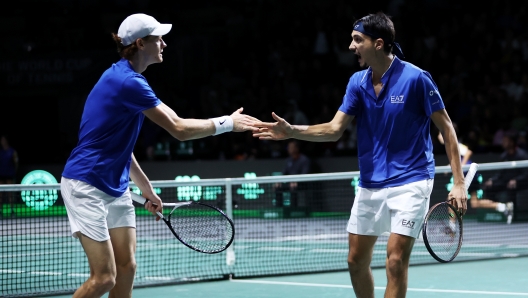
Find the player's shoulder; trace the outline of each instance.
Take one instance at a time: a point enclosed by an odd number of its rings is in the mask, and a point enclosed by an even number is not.
[[[145,77],[142,75],[134,71],[130,72],[131,71],[128,71],[122,74],[123,87],[127,88],[136,89],[142,89],[149,85]]]
[[[364,69],[353,73],[350,77],[349,82],[349,84],[354,83],[352,84],[358,85],[362,83],[366,80],[368,76],[367,75],[369,71],[369,69]]]
[[[400,77],[404,78],[406,81],[413,82],[420,84],[424,84],[428,85],[434,82],[432,75],[427,71],[409,62],[405,61],[400,61],[400,68],[399,66]]]
[[[138,73],[133,69],[128,60],[127,60],[123,58],[118,61],[112,64],[112,66],[106,71],[111,73],[111,75],[125,79],[132,78],[132,79],[136,79],[136,78],[145,80],[145,78],[139,73]]]
[[[400,62],[401,68],[400,66],[401,72],[402,72],[410,76],[419,77],[422,75],[425,75],[430,76],[429,72],[425,70],[410,62],[406,61],[400,60]]]

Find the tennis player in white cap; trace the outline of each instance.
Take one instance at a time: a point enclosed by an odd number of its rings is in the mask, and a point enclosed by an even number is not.
[[[87,256],[90,268],[90,278],[78,288],[72,297],[100,297],[109,292],[109,298],[116,297],[122,298],[131,297],[136,265],[134,254],[136,249],[136,220],[129,189],[129,179],[134,182],[149,201],[145,207],[154,214],[162,211],[162,202],[133,155],[133,150],[145,116],[163,128],[179,140],[196,139],[232,131],[237,132],[256,130],[252,125],[258,119],[242,114],[242,107],[230,115],[207,119],[182,119],[158,98],[142,74],[149,65],[163,62],[163,49],[167,46],[162,37],[171,30],[172,24],[162,24],[152,17],[144,14],[134,14],[127,17],[120,26],[117,34],[113,35],[121,59],[104,72],[89,94],[85,104],[80,126],[78,143],[67,160],[61,179],[61,194],[66,207],[73,237],[79,239]]]

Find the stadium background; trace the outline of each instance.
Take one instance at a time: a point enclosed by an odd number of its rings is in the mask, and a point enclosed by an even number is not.
[[[77,141],[77,132],[85,98],[103,71],[118,59],[110,34],[128,14],[142,12],[155,16],[159,21],[173,24],[173,29],[165,38],[164,63],[151,66],[144,74],[158,96],[182,117],[206,118],[227,114],[243,105],[247,114],[269,121],[272,110],[283,116],[300,110],[309,124],[330,120],[340,105],[348,77],[359,69],[355,57],[348,49],[352,24],[356,18],[381,10],[393,16],[397,31],[396,39],[401,44],[407,60],[430,72],[438,85],[450,116],[459,126],[461,140],[475,152],[473,160],[481,164],[497,161],[502,150],[496,139],[507,129],[519,132],[519,146],[526,148],[524,136],[527,127],[528,75],[525,71],[528,62],[527,1],[493,1],[475,6],[465,1],[403,0],[366,1],[324,0],[227,0],[223,1],[95,0],[18,0],[0,10],[0,89],[0,134],[6,133],[21,157],[17,183],[31,170],[47,170],[58,180],[67,157]],[[145,286],[162,283],[225,277],[225,272],[235,272],[235,277],[335,270],[345,270],[346,236],[343,229],[351,206],[354,180],[349,179],[312,183],[308,199],[326,197],[309,217],[268,219],[267,215],[274,214],[272,183],[251,183],[231,186],[237,228],[236,267],[226,270],[226,256],[218,255],[214,262],[187,249],[175,255],[169,249],[152,261],[151,246],[178,245],[138,206],[138,217],[144,223],[139,230],[137,285]],[[16,211],[13,215],[7,204],[3,205],[0,296],[38,291],[51,292],[73,291],[88,273],[82,248],[70,236],[60,197],[53,207],[38,213],[23,205],[18,192]],[[437,290],[438,297],[456,291],[462,296],[487,294],[527,296],[525,275],[519,273],[527,258],[509,258],[526,255],[526,221],[528,213],[524,208],[523,218],[508,226],[501,215],[482,221],[470,216],[465,217],[465,245],[456,261],[479,260],[483,262],[466,262],[457,267],[412,266],[411,270],[424,270],[410,279],[410,297],[424,297],[423,290]],[[151,180],[166,180],[196,175],[203,179],[274,175],[283,169],[286,155],[286,142],[264,142],[253,139],[249,133],[227,134],[191,142],[179,142],[146,121],[134,152]],[[302,150],[317,163],[314,172],[327,173],[358,170],[353,138],[355,129],[352,125],[344,137],[337,143],[302,143]],[[336,282],[349,287],[348,276],[340,272],[327,277],[303,275],[299,280],[330,284]],[[432,202],[445,200],[450,174],[437,173]],[[447,164],[444,148],[436,141],[436,129],[431,127],[437,167]],[[187,198],[195,187],[163,187],[162,196],[172,199],[181,191]],[[434,262],[421,245],[415,249],[414,264]],[[382,242],[376,250],[374,267],[383,268],[385,251]],[[226,283],[202,283],[190,291],[192,297],[212,286],[226,287]],[[275,285],[265,290],[250,284],[250,292],[272,293],[284,289]],[[237,294],[242,288],[213,290],[216,296]],[[452,283],[445,284],[445,274],[453,274]],[[155,154],[149,159],[146,151],[151,145]],[[215,203],[228,205],[221,194]],[[343,288],[343,297],[350,294],[350,288]],[[152,263],[167,265],[163,268],[151,267]],[[213,195],[225,188],[213,187]],[[486,258],[497,259],[495,263],[484,262]],[[309,295],[317,293],[317,288],[311,287]],[[375,280],[382,280],[385,273],[381,272]],[[261,193],[259,201],[250,195]],[[436,278],[441,284],[431,285]]]
[[[164,63],[150,67],[144,74],[158,96],[182,117],[206,118],[230,113],[242,105],[246,113],[269,121],[272,110],[285,117],[296,108],[304,114],[309,124],[330,120],[340,105],[349,76],[359,69],[355,57],[348,49],[352,22],[358,17],[381,10],[393,16],[397,32],[396,39],[401,44],[407,60],[432,73],[452,118],[460,126],[460,138],[475,151],[477,161],[497,161],[501,149],[493,138],[500,129],[515,129],[523,135],[527,125],[528,74],[524,70],[528,61],[528,37],[526,33],[526,2],[513,5],[511,1],[495,1],[475,7],[460,1],[428,1],[402,0],[367,2],[354,2],[338,0],[312,1],[239,0],[215,1],[142,1],[126,0],[100,1],[22,0],[12,4],[11,9],[0,12],[0,28],[4,41],[0,47],[0,87],[2,91],[0,114],[0,133],[7,133],[19,154],[21,166],[18,181],[31,169],[46,169],[57,175],[77,140],[78,126],[85,98],[103,71],[118,59],[110,33],[116,30],[123,18],[132,13],[143,12],[175,26],[165,39],[168,45],[164,52]],[[285,142],[264,142],[253,139],[249,133],[227,134],[190,142],[180,142],[154,126],[147,119],[134,154],[156,179],[173,179],[175,174],[195,174],[179,170],[209,167],[211,162],[233,162],[235,171],[203,171],[202,178],[242,176],[242,169],[257,164],[276,167],[256,174],[264,175],[281,170],[286,153]],[[353,140],[348,146],[344,143],[303,143],[303,151],[317,162],[319,172],[358,170]],[[445,151],[433,136],[438,165],[444,165]],[[148,159],[145,151],[148,146],[155,148],[155,155]],[[154,170],[158,167],[174,169],[165,175],[163,170]],[[248,165],[237,161],[252,161]]]

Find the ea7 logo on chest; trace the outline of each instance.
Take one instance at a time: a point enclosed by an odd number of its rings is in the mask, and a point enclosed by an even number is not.
[[[404,103],[404,95],[401,95],[397,96],[390,96],[390,99],[391,103],[400,104],[400,103]]]
[[[402,226],[407,228],[414,229],[415,223],[415,221],[405,220],[407,219],[402,219]]]

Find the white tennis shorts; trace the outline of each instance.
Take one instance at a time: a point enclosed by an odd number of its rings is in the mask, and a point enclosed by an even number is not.
[[[123,227],[136,227],[135,211],[129,190],[120,197],[113,197],[107,194],[93,186],[82,181],[61,177],[61,193],[67,212],[71,228],[72,236],[77,239],[76,233],[80,232],[84,235],[96,241],[102,242],[110,239],[109,229]]]
[[[378,236],[394,233],[408,236],[418,238],[420,234],[421,228],[429,207],[429,203],[434,181],[432,178],[395,187],[381,188],[363,188],[359,187],[352,208],[350,218],[348,222],[347,231],[352,234]]]

